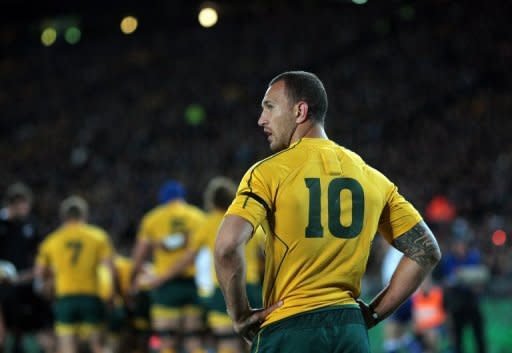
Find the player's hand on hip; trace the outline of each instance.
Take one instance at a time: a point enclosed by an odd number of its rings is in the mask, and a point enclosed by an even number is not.
[[[369,305],[359,299],[356,300],[356,301],[360,308],[366,325],[367,329],[369,329],[373,327],[377,324],[376,320],[374,319],[372,315],[372,311]]]
[[[283,305],[283,301],[280,301],[266,308],[256,309],[250,309],[247,314],[239,320],[234,321],[234,330],[241,336],[251,345],[253,340],[257,334],[260,328],[260,326],[268,315],[272,312]]]

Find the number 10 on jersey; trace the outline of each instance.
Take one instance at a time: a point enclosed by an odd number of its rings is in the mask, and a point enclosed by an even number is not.
[[[336,178],[330,181],[328,186],[327,195],[322,194],[320,178],[305,178],[305,184],[309,191],[309,201],[308,224],[305,230],[305,236],[308,238],[314,238],[323,237],[324,233],[324,228],[321,221],[321,217],[322,211],[321,207],[322,203],[322,197],[327,197],[328,210],[327,215],[329,232],[335,237],[347,239],[353,238],[359,235],[362,229],[364,214],[364,193],[361,185],[357,180],[350,178]],[[341,222],[341,213],[344,200],[340,197],[343,190],[349,190],[352,198],[351,223],[349,226],[344,226]]]

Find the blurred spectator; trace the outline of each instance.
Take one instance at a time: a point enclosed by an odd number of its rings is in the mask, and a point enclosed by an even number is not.
[[[442,287],[435,285],[432,280],[432,276],[428,276],[424,281],[417,292],[412,297],[412,313],[415,333],[422,345],[422,351],[425,353],[435,353],[440,352],[441,338],[446,329],[444,326],[446,320],[446,316],[443,299],[444,296]]]
[[[487,352],[484,334],[484,320],[482,314],[480,303],[480,299],[483,290],[483,286],[488,279],[488,273],[486,267],[482,264],[480,251],[471,245],[471,234],[466,222],[459,219],[454,226],[454,232],[451,246],[449,250],[444,252],[441,265],[441,269],[444,280],[446,295],[446,305],[450,318],[453,332],[455,352],[460,353],[464,352],[462,343],[463,331],[466,326],[471,326],[476,343],[478,352],[483,353]]]

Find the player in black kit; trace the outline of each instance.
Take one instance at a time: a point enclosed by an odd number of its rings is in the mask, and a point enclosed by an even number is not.
[[[5,198],[5,207],[0,210],[0,260],[10,262],[17,270],[16,276],[0,280],[0,353],[3,349],[7,330],[13,335],[14,341],[13,353],[22,352],[21,339],[24,334],[31,333],[41,333],[43,329],[52,325],[51,308],[47,302],[34,292],[33,285],[33,265],[38,246],[42,239],[30,215],[32,204],[32,194],[29,188],[20,182],[8,187]],[[50,345],[48,335],[37,335]]]

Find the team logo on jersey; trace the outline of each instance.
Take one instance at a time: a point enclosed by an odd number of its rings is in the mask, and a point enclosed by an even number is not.
[[[166,236],[162,241],[162,246],[167,250],[174,250],[185,247],[186,242],[186,238],[185,234],[181,233],[176,233]]]

